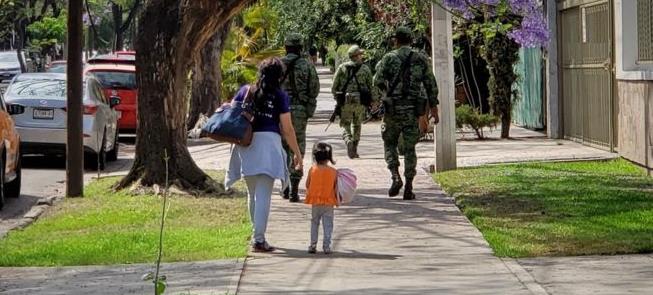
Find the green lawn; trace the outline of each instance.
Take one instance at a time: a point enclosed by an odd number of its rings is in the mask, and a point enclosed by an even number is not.
[[[162,198],[150,195],[135,196],[125,192],[112,193],[110,188],[119,178],[105,178],[88,185],[85,190],[85,198],[67,199],[53,207],[35,223],[24,230],[11,232],[8,237],[0,241],[0,266],[49,266],[117,264],[154,262],[156,258]],[[203,260],[242,257],[246,256],[250,229],[244,195],[240,193],[235,196],[217,198],[180,196],[171,196],[164,238],[164,251],[163,260],[167,262]],[[216,179],[222,179],[220,174]]]
[[[519,257],[605,254],[644,253],[653,251],[653,179],[647,176],[642,169],[624,160],[614,160],[604,162],[541,163],[490,166],[439,173],[435,178],[449,194],[455,194],[457,204],[474,225],[480,230],[498,256]]]

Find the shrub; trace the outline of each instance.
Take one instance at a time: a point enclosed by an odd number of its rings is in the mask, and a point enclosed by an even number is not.
[[[495,127],[499,120],[499,118],[493,115],[489,114],[482,114],[476,109],[468,105],[462,105],[456,108],[456,128],[462,128],[466,126],[474,130],[476,134],[479,139],[485,139],[483,131],[483,127]]]

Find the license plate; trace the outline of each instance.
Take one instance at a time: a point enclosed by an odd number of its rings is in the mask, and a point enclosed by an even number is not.
[[[53,120],[54,118],[54,110],[52,109],[34,109],[33,112],[33,117],[34,119],[38,119]]]

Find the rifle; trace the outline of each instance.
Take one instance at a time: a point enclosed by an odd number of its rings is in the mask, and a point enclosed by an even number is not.
[[[335,121],[336,117],[340,116],[342,107],[344,105],[346,97],[345,98],[345,93],[349,84],[355,76],[360,68],[360,64],[359,66],[349,68],[349,75],[347,80],[340,91],[335,93],[336,105],[333,112],[329,119],[329,123],[325,129],[325,133],[334,121]]]
[[[335,107],[334,110],[329,119],[329,122],[326,128],[325,129],[325,133],[334,121],[335,121],[336,117],[340,116],[341,115],[342,105],[338,99]],[[339,94],[344,95],[344,93],[340,92],[336,92],[336,98]]]

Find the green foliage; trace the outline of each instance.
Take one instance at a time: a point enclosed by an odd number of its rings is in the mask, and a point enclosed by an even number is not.
[[[330,52],[329,50],[328,56],[332,58],[333,59],[333,63],[334,69],[336,69],[342,64],[350,60],[348,53],[348,49],[353,45],[345,44],[337,47],[338,48],[331,47]]]
[[[502,137],[507,139],[510,125],[512,106],[517,98],[517,92],[512,88],[518,77],[514,72],[514,66],[519,60],[518,54],[520,46],[513,39],[509,38],[509,33],[521,23],[522,17],[512,13],[506,1],[501,1],[497,7],[495,13],[486,13],[471,19],[467,19],[460,17],[455,18],[454,31],[454,40],[468,42],[481,56],[485,60],[490,77],[488,84],[490,95],[490,105],[494,114],[502,119]],[[464,53],[461,48],[455,48],[454,53],[457,57]]]
[[[275,40],[279,25],[279,17],[275,11],[271,9],[263,2],[244,10],[234,21],[227,39],[225,48],[223,51],[221,65],[223,79],[222,84],[221,97],[226,98],[231,98],[242,85],[254,82],[257,77],[257,64],[261,61],[270,57],[282,55],[284,51],[278,46]]]
[[[63,44],[66,35],[67,27],[67,13],[61,13],[58,18],[50,17],[45,17],[41,20],[33,23],[27,27],[28,32],[31,36],[30,45],[34,50],[45,51],[51,48],[57,44]]]
[[[498,118],[491,114],[482,114],[476,109],[468,105],[462,105],[456,108],[456,127],[459,128],[468,127],[474,130],[476,134],[479,139],[485,139],[483,129],[485,127],[495,127],[498,122]]]
[[[439,173],[435,176],[446,192],[454,195],[459,208],[480,231],[498,256],[521,257],[647,253],[653,252],[653,180],[640,168],[625,160],[561,163],[532,163],[512,165],[497,165]]]

